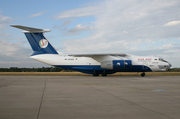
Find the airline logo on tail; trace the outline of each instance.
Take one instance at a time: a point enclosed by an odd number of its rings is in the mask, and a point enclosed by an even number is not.
[[[48,45],[48,41],[45,39],[41,39],[39,42],[39,46],[42,48],[46,48]]]

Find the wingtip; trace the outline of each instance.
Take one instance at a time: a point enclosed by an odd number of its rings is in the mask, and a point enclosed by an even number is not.
[[[9,25],[12,27],[16,27],[18,25]]]
[[[17,27],[22,25],[9,25],[12,27]]]

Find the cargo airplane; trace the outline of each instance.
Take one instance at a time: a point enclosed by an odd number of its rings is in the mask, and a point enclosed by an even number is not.
[[[15,27],[24,30],[23,32],[25,35],[30,44],[33,51],[34,51],[30,58],[44,63],[52,66],[59,67],[60,67],[67,70],[73,70],[89,74],[93,74],[93,76],[99,76],[100,73],[103,76],[107,76],[107,74],[112,74],[118,72],[142,72],[141,75],[143,77],[145,76],[145,72],[152,72],[167,71],[171,66],[172,65],[163,59],[155,56],[154,57],[148,56],[139,56],[124,54],[113,53],[107,54],[59,54],[57,50],[53,47],[49,41],[45,38],[44,33],[47,32],[52,31],[48,29],[40,29],[17,25],[12,25],[10,26]]]

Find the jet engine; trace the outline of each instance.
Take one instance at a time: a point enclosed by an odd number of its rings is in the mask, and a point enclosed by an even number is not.
[[[132,61],[130,60],[109,60],[111,61],[107,61],[101,62],[101,68],[114,70],[118,70],[132,68]]]

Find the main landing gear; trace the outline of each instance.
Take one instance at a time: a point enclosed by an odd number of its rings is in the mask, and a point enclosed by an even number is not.
[[[99,74],[95,72],[94,71],[93,76],[99,76]]]
[[[99,73],[95,72],[93,74],[94,78],[95,77],[99,76]],[[103,72],[102,75],[104,77],[108,76],[107,75],[107,73]],[[145,76],[145,72],[143,72],[142,74],[141,72],[141,77],[144,77]]]
[[[102,73],[103,78],[104,77],[108,75],[106,73]]]
[[[144,77],[145,75],[144,71],[142,74],[141,72],[141,77]]]

